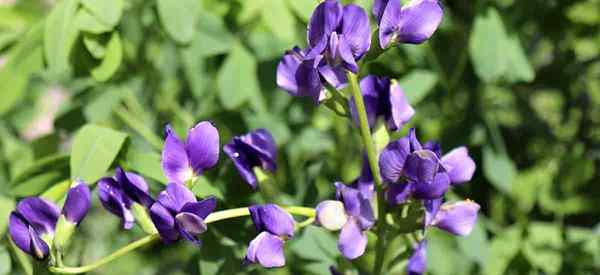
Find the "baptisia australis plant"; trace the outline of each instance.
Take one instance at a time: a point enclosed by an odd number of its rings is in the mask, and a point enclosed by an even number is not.
[[[414,129],[409,129],[407,136],[388,143],[389,132],[400,132],[416,113],[406,96],[412,91],[404,91],[397,81],[386,76],[360,75],[361,67],[368,57],[399,43],[420,44],[429,39],[442,21],[443,10],[438,0],[413,0],[402,6],[399,0],[376,0],[372,12],[378,25],[379,46],[372,48],[368,13],[355,4],[342,5],[338,0],[326,0],[318,4],[310,19],[307,31],[307,46],[303,49],[296,47],[283,56],[277,68],[277,84],[291,95],[309,97],[316,103],[326,102],[325,106],[348,119],[348,125],[358,128],[364,145],[362,174],[351,184],[335,182],[336,200],[323,200],[315,208],[296,206],[281,206],[269,203],[217,211],[217,199],[212,196],[199,200],[191,190],[201,175],[218,164],[220,149],[220,136],[215,124],[207,121],[200,122],[189,130],[185,139],[180,139],[170,126],[166,126],[161,166],[168,183],[163,191],[154,197],[142,176],[116,166],[113,177],[104,177],[97,182],[98,197],[104,208],[121,219],[123,228],[130,229],[137,223],[148,235],[91,264],[78,267],[65,267],[61,260],[70,236],[88,211],[90,204],[89,186],[77,180],[66,195],[62,211],[52,202],[38,197],[24,198],[10,215],[9,230],[11,238],[17,247],[39,260],[49,259],[50,271],[63,274],[85,273],[120,257],[133,250],[158,240],[168,244],[184,239],[200,246],[202,236],[212,223],[238,217],[250,216],[258,232],[257,236],[250,242],[243,263],[273,268],[285,265],[284,245],[303,227],[313,223],[327,230],[340,231],[337,246],[344,259],[353,260],[374,251],[373,275],[386,274],[385,258],[386,245],[399,234],[405,234],[407,246],[412,248],[412,254],[405,257],[408,274],[423,274],[426,270],[427,232],[432,226],[458,236],[468,235],[475,225],[480,206],[472,201],[443,202],[449,188],[461,186],[472,179],[476,166],[466,147],[458,147],[443,155],[439,142],[420,143]],[[241,177],[253,190],[258,191],[263,179],[277,173],[277,144],[267,129],[258,129],[235,137],[222,148]],[[417,206],[419,215],[409,224],[399,214]],[[373,251],[369,250],[369,233],[377,239]],[[343,269],[331,267],[332,274],[343,274]],[[293,216],[303,216],[306,220],[297,222]],[[375,138],[371,130],[378,131]],[[381,130],[386,138],[381,139]]]

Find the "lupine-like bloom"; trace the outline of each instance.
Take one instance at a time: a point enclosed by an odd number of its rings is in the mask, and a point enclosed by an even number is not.
[[[259,129],[244,135],[234,137],[231,142],[225,145],[223,149],[226,154],[230,157],[241,176],[253,189],[258,188],[258,180],[254,170],[255,166],[273,173],[276,169],[277,148],[273,136],[265,129]]]
[[[149,188],[143,177],[137,174],[130,172],[126,172],[118,166],[115,171],[115,176],[102,178],[98,182],[98,197],[105,209],[122,219],[124,229],[131,229],[135,221],[131,208],[133,203],[138,203],[149,209],[155,201],[149,193]]]
[[[166,138],[162,154],[161,164],[164,172],[169,182],[184,183],[202,174],[202,172],[214,166],[218,162],[219,154],[219,135],[217,130],[211,122],[204,121],[199,123],[188,131],[187,140],[184,142],[178,138],[176,134],[168,124],[165,129]]]
[[[169,183],[164,191],[159,194],[157,200],[150,208],[150,216],[163,241],[170,243],[179,240],[181,236],[195,244],[200,245],[199,235],[203,233],[207,230],[207,226],[204,221],[209,214],[213,212],[216,207],[216,199],[212,196],[198,202],[193,193],[186,187],[182,184],[176,183]]]
[[[379,38],[380,44],[383,49],[387,48],[392,43],[400,43],[419,44],[429,39],[441,23],[443,16],[443,9],[439,0],[412,0],[404,6],[401,6],[400,0],[375,0],[373,8],[373,15],[377,18],[379,25]]]
[[[267,268],[280,267],[285,265],[285,258],[283,248],[285,240],[293,237],[294,231],[294,221],[293,217],[279,206],[272,204],[254,205],[249,208],[250,214],[257,231],[261,232],[257,237],[250,242],[245,259],[249,263],[257,263]]]
[[[51,243],[53,239],[57,223],[61,215],[64,216],[65,221],[75,226],[79,224],[87,214],[91,203],[89,186],[81,181],[77,181],[69,191],[63,207],[62,212],[54,203],[38,197],[31,197],[21,200],[18,204],[15,211],[12,212],[9,219],[9,232],[12,239],[19,248],[39,260],[45,259],[49,254]]]
[[[327,200],[320,203],[316,208],[316,222],[323,227],[329,230],[336,231],[341,229],[338,241],[338,248],[344,257],[351,260],[360,257],[364,252],[368,241],[365,231],[369,230],[373,225],[375,221],[370,199],[366,197],[364,193],[357,189],[339,182],[335,183],[337,191],[336,194],[338,200]]]
[[[477,220],[477,216],[480,206],[476,203],[470,200],[461,201],[450,203],[446,203],[442,204],[442,199],[425,201],[424,203],[426,211],[426,219],[425,223],[426,227],[436,227],[455,235],[460,236],[466,236],[471,232]]]
[[[341,88],[347,81],[344,71],[349,70],[356,73],[358,69],[357,61],[367,53],[371,43],[368,15],[361,7],[351,4],[343,6],[336,0],[326,0],[317,6],[310,19],[308,30],[308,41],[309,45],[306,50],[302,50],[297,47],[287,52],[281,61],[277,69],[277,82],[279,86],[294,96],[305,96],[312,97],[314,102],[318,103],[325,97],[323,80],[335,88]]]
[[[385,77],[378,77],[373,75],[369,75],[361,80],[360,85],[368,120],[369,125],[372,129],[375,125],[379,117],[383,118],[389,131],[396,131],[401,129],[412,117],[415,113],[414,109],[410,106],[404,92],[396,81],[392,81]],[[350,109],[355,125],[359,124],[356,106],[352,98],[350,101]]]
[[[411,197],[419,199],[434,199],[441,198],[451,184],[460,184],[470,180],[475,170],[475,163],[469,156],[465,146],[453,150],[442,158],[439,144],[433,143],[420,144],[416,137],[415,130],[411,129],[408,136],[400,139],[387,145],[380,156],[379,162],[382,178],[390,185],[385,195],[391,204],[401,204]]]

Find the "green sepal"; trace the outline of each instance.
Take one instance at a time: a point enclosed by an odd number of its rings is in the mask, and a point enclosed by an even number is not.
[[[149,234],[154,234],[158,233],[158,232],[151,219],[145,207],[140,204],[136,203],[132,203],[131,210],[137,224],[141,227],[143,231]]]
[[[54,238],[54,246],[58,252],[61,252],[68,247],[70,239],[77,225],[67,220],[65,216],[61,215],[57,223]],[[50,244],[49,242],[49,246],[51,246]]]

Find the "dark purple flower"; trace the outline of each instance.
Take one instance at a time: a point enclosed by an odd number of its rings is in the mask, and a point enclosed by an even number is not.
[[[244,180],[255,190],[258,186],[258,180],[253,167],[259,167],[266,171],[273,172],[276,170],[277,149],[275,141],[270,132],[265,129],[259,129],[244,135],[234,137],[231,142],[225,145],[223,149],[226,154],[230,157],[238,171]]]
[[[107,177],[103,178],[98,181],[98,197],[102,204],[108,211],[121,218],[124,229],[130,229],[134,226],[135,219],[131,210],[132,204],[136,202],[141,204],[148,208],[155,202],[149,193],[149,189],[147,184],[144,179],[140,175],[130,172],[126,172],[118,166],[115,171],[115,176],[111,178]]]
[[[329,200],[319,203],[316,209],[317,214],[316,219],[317,223],[329,230],[341,230],[338,241],[338,248],[344,257],[351,260],[359,257],[364,253],[368,241],[365,231],[369,230],[373,225],[375,221],[370,199],[366,197],[364,193],[357,189],[339,182],[335,183],[337,191],[337,201]]]
[[[176,134],[168,124],[165,129],[166,138],[162,154],[161,164],[164,172],[169,182],[184,183],[202,174],[202,172],[214,166],[218,162],[219,154],[219,135],[217,130],[211,122],[204,121],[199,123],[188,131],[187,138],[185,142],[179,139]]]
[[[454,235],[463,236],[470,234],[477,220],[477,216],[480,206],[475,202],[468,200],[441,204],[441,199],[439,200],[435,200],[431,202],[426,202],[425,206],[426,210],[426,226],[432,226],[446,231]]]
[[[427,240],[422,240],[417,246],[414,250],[411,256],[408,261],[407,268],[407,275],[421,275],[425,273],[427,265],[427,256],[426,254]]]
[[[328,0],[321,3],[314,11],[309,23],[308,32],[308,39],[309,45],[305,51],[297,47],[285,53],[277,69],[277,84],[293,96],[304,96],[311,97],[316,104],[326,98],[325,89],[325,82],[338,90],[347,84],[346,69],[356,73],[358,69],[357,61],[361,59],[367,52],[371,43],[368,15],[361,7],[351,4],[343,6],[336,0]]]
[[[383,118],[388,129],[392,131],[398,131],[406,124],[415,113],[414,109],[410,106],[404,92],[396,81],[391,81],[387,78],[370,75],[361,80],[360,85],[367,114],[368,122],[371,129],[375,126],[377,118]],[[350,101],[350,109],[355,125],[359,124],[358,114],[356,108],[353,98]]]
[[[250,242],[246,256],[245,261],[249,263],[257,263],[267,268],[280,267],[285,265],[285,258],[283,248],[285,240],[293,237],[294,231],[294,219],[290,214],[277,205],[271,204],[255,205],[249,208],[252,220],[257,230],[261,233],[254,239]]]
[[[9,220],[9,232],[12,239],[19,248],[25,252],[40,260],[47,258],[58,220],[61,214],[61,210],[53,203],[44,199],[37,197],[29,197],[22,200],[18,203],[15,211],[11,212]],[[81,181],[77,181],[73,187],[69,190],[62,212],[66,221],[73,224],[73,226],[77,226],[86,215],[90,205],[90,194],[89,187]]]
[[[385,49],[392,43],[397,42],[402,43],[419,44],[429,39],[441,23],[443,16],[443,9],[441,3],[437,0],[412,0],[404,6],[401,6],[400,0],[376,0],[373,8],[373,12],[379,23],[379,38],[381,47]]]
[[[182,184],[176,183],[169,183],[164,191],[159,194],[157,200],[150,208],[150,216],[163,241],[168,243],[178,241],[181,236],[195,244],[200,245],[201,241],[197,238],[206,231],[207,227],[204,221],[209,214],[213,212],[216,207],[216,198],[211,196],[201,201],[197,201],[195,195],[186,187]]]

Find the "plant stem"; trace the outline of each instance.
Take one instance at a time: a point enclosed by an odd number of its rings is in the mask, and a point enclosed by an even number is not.
[[[121,248],[109,255],[91,264],[78,267],[50,267],[49,270],[54,273],[71,274],[77,274],[91,271],[120,257],[136,249],[154,242],[160,239],[159,234],[151,234],[135,241]],[[249,216],[250,214],[248,207],[243,207],[241,208],[237,208],[214,212],[209,215],[205,220],[206,225],[207,224],[238,217]],[[292,206],[290,207],[282,207],[291,214],[308,217],[310,219],[314,218],[315,214],[316,214],[314,208]]]
[[[383,186],[378,165],[377,154],[371,134],[364,102],[356,74],[349,72],[348,71],[347,76],[355,105],[358,113],[361,135],[367,154],[369,164],[375,183],[377,191],[378,214],[377,225],[377,237],[375,263],[373,270],[373,274],[376,275],[381,274],[383,269],[385,250],[385,237],[387,229],[387,222],[384,220],[387,212],[387,205],[385,201]]]

